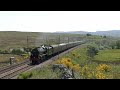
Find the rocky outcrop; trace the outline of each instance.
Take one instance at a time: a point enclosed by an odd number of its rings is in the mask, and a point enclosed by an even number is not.
[[[71,70],[66,67],[62,64],[54,64],[52,67],[53,71],[56,72],[54,71],[59,71],[61,73],[60,78],[63,79],[75,79],[73,70]]]

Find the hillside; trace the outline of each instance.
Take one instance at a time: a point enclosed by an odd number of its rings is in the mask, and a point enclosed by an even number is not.
[[[45,43],[54,44],[59,42],[59,34],[60,36],[60,40],[61,44],[63,42],[68,42],[68,35],[69,37],[69,41],[73,41],[76,39],[73,37],[77,37],[78,36],[82,38],[84,37],[83,35],[69,34],[51,33],[35,32],[25,32],[9,31],[0,31],[0,50],[3,49],[7,50],[5,49],[7,49],[19,47],[27,47],[28,44],[28,47],[33,46],[39,46],[41,44]]]
[[[34,37],[36,37],[40,34],[36,32],[22,32],[8,31],[1,31],[0,34],[0,49],[5,49],[3,48],[8,49],[11,47],[22,47],[27,45],[26,41],[27,43],[27,36],[29,36],[29,38],[33,36],[35,36],[30,40],[35,40],[36,38]]]
[[[59,33],[69,33],[69,34],[86,34],[89,33],[94,35],[100,35],[100,36],[104,36],[105,34],[106,36],[120,37],[120,30],[111,30],[111,31],[96,31],[96,32],[85,32],[85,31],[69,31],[69,32],[59,32]],[[57,33],[58,33],[58,32]]]
[[[89,33],[96,35],[103,35],[116,37],[120,37],[120,30],[112,30],[110,31],[103,31],[91,32]]]

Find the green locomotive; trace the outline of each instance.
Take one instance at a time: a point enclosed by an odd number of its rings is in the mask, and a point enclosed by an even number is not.
[[[42,45],[39,47],[34,48],[31,52],[30,58],[31,64],[38,64],[46,60],[52,56],[64,51],[71,48],[81,44],[85,42],[83,41],[76,41],[74,42],[64,43],[56,45]]]

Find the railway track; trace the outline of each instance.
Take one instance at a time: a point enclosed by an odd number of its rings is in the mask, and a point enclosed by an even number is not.
[[[33,67],[34,66],[30,66],[26,64],[26,65],[21,66],[15,69],[13,69],[7,72],[1,74],[0,77],[2,79],[10,79],[23,72]]]
[[[36,65],[32,65],[32,66],[28,64],[30,63],[29,60],[27,60],[18,64],[9,66],[2,69],[0,69],[0,79],[10,79],[18,75],[23,72],[28,70],[34,67]],[[81,45],[74,47],[63,52],[59,54],[59,56],[59,57],[58,56],[58,55],[51,57],[53,58],[48,59],[47,61],[52,60],[50,61],[54,61],[54,60],[67,53],[70,52],[70,51],[75,49],[79,47]],[[43,61],[40,65],[44,63]],[[46,61],[45,61],[45,62],[46,62]]]
[[[33,66],[30,66],[29,63],[30,63],[29,60],[26,60],[22,62],[21,63],[12,65],[7,67],[2,67],[4,68],[0,69],[0,79],[9,79],[13,77],[26,70],[27,70]]]
[[[29,60],[26,60],[20,63],[16,64],[15,64],[1,68],[0,69],[0,74],[4,73],[5,72],[18,67],[25,64],[29,64]]]

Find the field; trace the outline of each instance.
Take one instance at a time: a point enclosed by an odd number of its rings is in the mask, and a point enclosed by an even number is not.
[[[27,47],[27,36],[36,36],[31,39],[32,42],[34,39],[34,42],[36,38],[35,37],[36,37],[40,34],[36,33],[32,33],[28,32],[30,33],[24,32],[0,32],[0,49],[3,50],[8,50],[10,48],[24,47]]]
[[[114,62],[120,62],[120,49],[114,49],[110,50],[102,50],[98,53],[99,54],[95,56],[95,60],[101,61]]]
[[[6,66],[10,65],[10,57],[14,57],[15,58],[12,62],[12,64],[15,64],[21,62],[29,57],[28,56],[26,53],[26,56],[15,55],[11,54],[0,54],[0,68],[4,67],[2,66]]]
[[[31,32],[18,32],[12,31],[8,32],[10,31],[3,32],[5,31],[1,31],[0,34],[0,50],[9,50],[10,48],[14,48],[27,47],[40,46],[42,44],[47,44],[45,43],[50,44],[56,44],[60,43],[65,42],[68,42],[68,35],[69,37],[69,42],[72,41],[76,40],[80,40],[81,38],[81,40],[86,36],[82,35],[66,34],[61,34],[57,33],[59,34],[49,33],[45,33]],[[59,36],[60,34],[60,42],[59,41]]]

